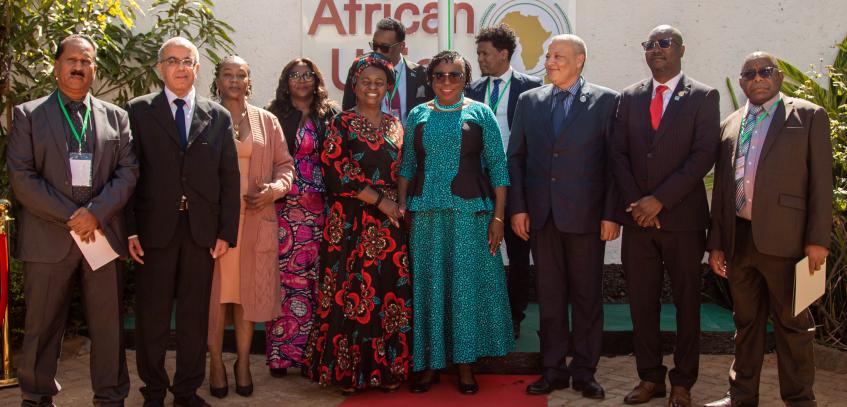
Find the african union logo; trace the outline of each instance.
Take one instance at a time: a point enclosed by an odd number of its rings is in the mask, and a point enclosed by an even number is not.
[[[544,56],[546,47],[551,37],[555,35],[572,33],[572,26],[566,13],[556,1],[540,0],[510,0],[494,2],[484,11],[480,23],[481,28],[503,23],[510,26],[516,33],[519,38],[517,49],[512,59],[512,64],[517,70],[538,76],[544,77]]]

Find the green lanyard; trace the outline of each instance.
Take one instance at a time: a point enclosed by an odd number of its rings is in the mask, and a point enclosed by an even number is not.
[[[746,143],[751,136],[755,129],[766,117],[771,115],[779,105],[782,100],[780,99],[775,102],[771,109],[767,111],[763,114],[758,117],[755,122],[753,127],[747,132],[742,132],[745,127],[747,119],[747,114],[742,120],[740,130],[739,138],[741,144]]]
[[[86,113],[82,125],[82,130],[81,128],[82,136],[76,129],[63,103],[59,92],[56,92],[60,107],[74,136],[78,143],[78,152],[82,154],[82,146],[85,139],[85,132],[87,128],[91,110],[90,105],[90,94],[88,97],[88,106],[86,106]]]
[[[398,88],[400,84],[400,80],[397,76],[396,73],[397,73],[395,69],[395,71],[395,85],[392,90],[391,94],[387,97],[388,109],[392,109],[392,103]],[[402,57],[400,63],[404,63]]]
[[[510,84],[512,80],[511,76],[504,86],[502,91],[500,92],[496,101],[490,101],[491,85],[494,80],[489,80],[487,86],[485,99],[489,102],[489,105],[496,116],[497,109]]]

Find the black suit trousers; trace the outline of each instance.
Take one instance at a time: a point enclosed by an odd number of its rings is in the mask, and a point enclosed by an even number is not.
[[[594,378],[601,351],[603,318],[602,309],[602,270],[605,247],[605,242],[600,239],[598,226],[597,233],[579,234],[563,233],[557,229],[552,216],[548,216],[543,228],[530,230],[530,240],[536,267],[536,284],[540,314],[540,332],[543,375],[550,381],[571,378],[584,382]],[[569,303],[572,308],[573,320],[571,329],[568,308]],[[573,358],[568,366],[565,362],[569,352]]]
[[[792,311],[793,287],[795,264],[799,259],[772,256],[760,253],[753,243],[750,221],[738,219],[736,223],[735,252],[728,271],[729,286],[734,302],[734,320],[736,327],[735,356],[730,375],[731,394],[733,405],[758,406],[759,382],[765,348],[765,339],[768,316],[772,317],[777,352],[779,381],[781,398],[790,406],[816,406],[813,389],[815,366],[813,350],[814,332],[814,320],[808,309],[795,317]]]
[[[670,231],[629,226],[624,226],[622,242],[622,258],[630,304],[636,365],[640,379],[656,383],[665,383],[666,368],[662,362],[660,323],[661,305],[660,301],[664,272],[666,267],[670,278],[674,305],[676,309],[676,321],[677,327],[674,357],[674,367],[668,375],[672,385],[690,389],[696,382],[699,366],[700,306],[701,267],[705,249],[705,231]]]
[[[24,262],[24,287],[26,306],[25,330],[21,353],[18,363],[18,373],[23,399],[36,400],[58,394],[55,378],[60,351],[71,301],[74,283],[79,280],[81,285],[88,332],[91,340],[90,371],[95,405],[114,406],[122,405],[129,392],[129,383],[123,341],[123,330],[121,318],[123,279],[115,262],[111,262],[92,272],[77,245],[73,244],[67,256],[58,263]]]
[[[191,397],[203,383],[205,375],[209,306],[214,262],[208,248],[197,245],[191,235],[187,212],[180,212],[179,222],[171,242],[163,248],[145,248],[144,265],[140,265],[136,273],[137,361],[139,375],[146,385],[140,390],[146,400],[164,399],[169,385],[169,380],[164,364],[170,332],[171,313],[176,298],[176,369],[170,390],[177,397]]]

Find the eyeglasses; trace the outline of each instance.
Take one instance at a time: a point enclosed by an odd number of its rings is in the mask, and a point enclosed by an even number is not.
[[[462,72],[456,71],[449,72],[433,72],[433,76],[436,82],[447,82],[448,77],[452,81],[457,81],[463,78],[466,75]]]
[[[297,81],[306,82],[312,81],[316,76],[315,72],[311,71],[305,71],[301,72],[288,72],[288,79]]]
[[[675,42],[674,39],[669,37],[670,38],[665,38],[657,40],[649,41],[649,40],[641,43],[642,47],[643,47],[644,51],[649,51],[654,49],[658,46],[659,48],[666,49],[671,47],[671,45]]]
[[[372,50],[376,52],[388,53],[394,47],[400,44],[402,41],[397,42],[393,44],[382,44],[374,43],[372,40],[369,44]]]
[[[170,57],[157,62],[162,63],[170,67],[183,66],[181,67],[191,68],[195,66],[196,62],[193,58],[179,59],[175,57]]]
[[[757,70],[748,70],[740,72],[740,77],[745,80],[750,81],[755,79],[757,75],[764,79],[768,79],[774,75],[779,71],[777,67],[771,66],[767,66],[769,67],[764,67]]]

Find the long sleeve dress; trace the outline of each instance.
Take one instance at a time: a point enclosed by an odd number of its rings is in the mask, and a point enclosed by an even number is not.
[[[410,237],[410,253],[414,283],[414,333],[413,360],[414,370],[441,369],[449,363],[471,363],[484,356],[503,356],[513,348],[512,326],[502,258],[499,251],[493,256],[488,252],[487,231],[493,216],[494,188],[509,185],[506,162],[496,118],[490,108],[476,101],[457,111],[435,111],[427,105],[419,105],[410,112],[406,129],[407,139],[399,175],[410,180],[406,209],[412,212],[412,225]]]
[[[388,386],[405,381],[409,375],[412,307],[412,293],[405,235],[377,207],[355,198],[367,186],[382,191],[385,197],[396,201],[397,174],[403,140],[402,125],[390,115],[382,114],[381,126],[375,127],[366,118],[351,110],[336,115],[328,128],[321,157],[324,180],[326,185],[328,211],[320,251],[320,266],[316,318],[305,352],[306,375],[322,384],[336,384],[346,388]]]

